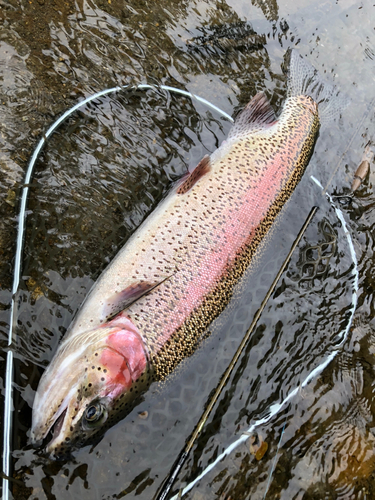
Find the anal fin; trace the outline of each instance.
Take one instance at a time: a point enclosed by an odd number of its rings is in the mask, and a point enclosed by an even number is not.
[[[265,128],[275,122],[277,119],[273,109],[264,93],[257,93],[251,100],[235,120],[235,122],[228,135],[228,140],[233,138],[238,139],[252,131]]]

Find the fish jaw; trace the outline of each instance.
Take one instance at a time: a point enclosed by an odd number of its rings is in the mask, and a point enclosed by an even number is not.
[[[110,322],[86,333],[88,338],[96,338],[96,341],[81,347],[78,356],[71,357],[71,363],[67,362],[63,355],[70,356],[70,345],[62,344],[62,356],[59,351],[56,357],[44,374],[36,395],[33,408],[33,420],[31,432],[31,441],[37,445],[52,431],[52,438],[44,449],[53,458],[64,458],[69,452],[91,440],[96,439],[131,409],[142,389],[151,383],[151,374],[149,357],[142,339],[129,319],[121,314]],[[76,347],[74,342],[72,348]]]

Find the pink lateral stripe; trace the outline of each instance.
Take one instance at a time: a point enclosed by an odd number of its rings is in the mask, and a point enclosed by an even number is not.
[[[203,299],[214,287],[221,277],[224,269],[223,263],[230,264],[234,260],[240,248],[249,243],[254,237],[255,231],[266,215],[268,210],[282,189],[288,174],[281,167],[286,162],[282,162],[280,156],[275,156],[273,161],[256,184],[249,187],[243,199],[242,206],[239,212],[227,210],[226,217],[226,222],[215,249],[210,251],[199,263],[194,273],[194,278],[190,281],[180,302],[180,306],[171,317],[169,322],[164,325],[163,333],[157,343],[162,346],[184,322],[194,309],[199,306]]]

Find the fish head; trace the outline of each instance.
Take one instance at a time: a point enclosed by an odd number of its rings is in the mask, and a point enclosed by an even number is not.
[[[108,323],[78,336],[70,336],[60,347],[54,359],[43,375],[36,394],[33,407],[33,420],[31,432],[31,441],[37,445],[51,435],[52,437],[44,450],[53,458],[63,458],[73,450],[97,439],[109,428],[131,410],[138,396],[147,388],[151,381],[149,358],[143,340],[130,320],[121,315]]]

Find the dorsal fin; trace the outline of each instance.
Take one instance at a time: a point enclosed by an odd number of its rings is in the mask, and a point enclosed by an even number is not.
[[[244,109],[237,117],[234,124],[229,133],[228,139],[234,138],[238,138],[256,129],[261,129],[270,124],[276,121],[276,116],[267,98],[264,93],[257,93],[251,100]]]
[[[210,157],[209,155],[205,155],[195,168],[187,177],[183,179],[182,183],[178,186],[177,190],[177,194],[184,194],[190,190],[195,184],[198,180],[202,178],[205,174],[209,172],[211,168]]]

